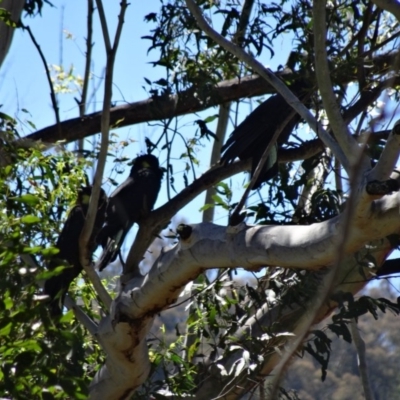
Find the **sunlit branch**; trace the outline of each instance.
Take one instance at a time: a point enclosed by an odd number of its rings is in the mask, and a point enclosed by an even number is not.
[[[73,311],[75,316],[80,323],[89,331],[92,336],[95,336],[96,333],[98,328],[97,324],[84,312],[68,294],[66,294],[64,301],[64,305],[69,309]]]
[[[217,165],[213,167],[180,192],[167,203],[149,214],[144,220],[139,223],[139,229],[133,245],[130,250],[125,267],[127,271],[133,271],[137,270],[139,265],[146,250],[161,230],[165,228],[172,217],[182,208],[190,202],[201,193],[208,188],[229,177],[250,168],[251,162],[250,160],[236,162],[228,165]],[[128,274],[122,278],[125,282],[130,279],[130,275]]]
[[[335,137],[346,157],[346,161],[345,165],[340,157],[337,158],[349,174],[350,168],[355,162],[359,153],[358,145],[351,136],[347,126],[343,120],[338,103],[332,88],[332,84],[328,62],[328,58],[326,48],[326,2],[321,0],[317,0],[313,2],[314,29],[315,63],[316,73],[318,84],[325,110],[328,116],[329,122]]]
[[[101,140],[99,156],[94,179],[93,188],[88,211],[84,227],[81,234],[80,243],[80,249],[82,264],[86,272],[91,280],[96,291],[108,310],[110,309],[111,303],[111,298],[105,289],[96,273],[90,264],[90,255],[87,254],[87,247],[93,228],[96,216],[98,202],[108,149],[109,139],[110,117],[110,113],[112,94],[113,74],[115,58],[121,34],[126,9],[128,5],[126,0],[122,0],[120,4],[120,12],[114,42],[112,48],[110,42],[106,20],[101,0],[96,0],[102,27],[107,56],[106,71],[104,87],[103,109],[101,119]]]

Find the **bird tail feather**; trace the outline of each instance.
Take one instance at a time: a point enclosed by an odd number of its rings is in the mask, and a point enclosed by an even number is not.
[[[111,262],[115,261],[116,258],[119,252],[126,235],[123,230],[120,230],[117,235],[113,239],[109,239],[97,264],[99,271],[101,271],[108,266]]]

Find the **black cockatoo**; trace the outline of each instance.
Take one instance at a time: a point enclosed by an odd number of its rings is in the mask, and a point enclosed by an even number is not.
[[[159,160],[153,155],[148,154],[140,156],[133,160],[133,165],[128,178],[113,192],[109,198],[106,214],[106,220],[105,224],[97,238],[97,242],[102,245],[104,250],[98,265],[100,271],[106,267],[110,262],[115,261],[126,235],[134,223],[139,221],[140,219],[151,211],[156,201],[161,185],[164,169],[159,166]]]
[[[251,177],[253,175],[258,164],[265,150],[279,125],[289,116],[293,109],[279,93],[270,97],[256,108],[242,123],[237,126],[221,149],[222,156],[221,163],[227,163],[232,162],[237,158],[244,160],[251,158],[252,162]],[[300,121],[301,117],[296,113],[285,126],[280,135],[276,143],[272,148],[264,167],[252,189],[257,189],[265,182],[274,177],[278,172],[277,153],[278,147],[287,142],[288,138],[295,127]],[[305,101],[308,97],[309,87],[302,79],[289,87],[298,96],[301,101]]]
[[[82,187],[78,192],[78,197],[75,205],[69,213],[66,221],[57,241],[56,246],[60,251],[50,262],[48,267],[51,270],[61,265],[69,264],[60,274],[52,277],[45,282],[44,287],[44,292],[51,298],[50,311],[53,316],[61,316],[65,296],[72,281],[79,275],[83,268],[80,261],[79,243],[80,235],[84,226],[85,220],[89,206],[89,202],[92,190],[91,186]],[[92,254],[97,246],[95,239],[104,223],[107,203],[107,196],[101,188],[95,222],[90,240],[88,244],[89,252]]]

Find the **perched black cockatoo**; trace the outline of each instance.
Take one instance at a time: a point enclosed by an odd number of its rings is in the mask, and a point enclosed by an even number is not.
[[[256,108],[244,121],[237,126],[221,149],[222,156],[221,163],[228,163],[232,162],[237,158],[244,160],[251,158],[252,162],[251,177],[253,175],[258,164],[265,150],[279,125],[291,114],[292,108],[279,93],[270,97]],[[301,117],[296,113],[285,126],[280,135],[276,143],[272,148],[264,167],[252,189],[256,189],[260,187],[262,183],[266,182],[278,174],[277,151],[279,146],[286,143],[291,133],[295,127],[300,121]],[[301,101],[305,101],[308,96],[307,85],[304,81],[299,81],[290,86],[290,89],[298,96]]]
[[[151,211],[156,201],[161,185],[164,169],[159,166],[159,160],[153,155],[148,154],[140,156],[133,160],[133,165],[129,177],[113,192],[109,198],[106,214],[106,221],[103,228],[97,237],[97,242],[103,246],[103,253],[98,264],[100,272],[111,262],[115,260],[124,240],[126,235],[134,223],[139,221],[140,219]]]
[[[58,266],[67,264],[67,267],[59,274],[48,279],[44,285],[44,293],[50,296],[50,311],[52,316],[61,316],[65,296],[72,281],[79,275],[83,268],[80,261],[79,241],[89,206],[89,202],[92,190],[91,186],[82,187],[78,192],[78,197],[75,205],[69,213],[66,221],[57,241],[56,246],[60,251],[50,262],[48,266],[50,270],[54,269]],[[107,196],[101,188],[95,222],[88,246],[88,250],[92,254],[97,246],[96,237],[104,223],[107,203]]]

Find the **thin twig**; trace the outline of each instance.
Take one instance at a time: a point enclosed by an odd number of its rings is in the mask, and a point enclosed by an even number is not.
[[[226,102],[228,103],[221,104],[219,108],[217,128],[216,129],[216,138],[214,141],[211,153],[210,166],[216,165],[221,156],[221,150],[226,134],[228,125],[231,106],[231,102]],[[242,45],[245,34],[253,7],[254,3],[254,0],[245,0],[242,9],[236,33],[233,38],[233,42],[239,45]],[[185,337],[185,349],[190,348],[196,339],[194,332],[194,328],[188,325]],[[202,221],[205,222],[211,222],[214,220],[215,208],[214,206],[204,209]],[[210,204],[215,204],[213,197],[216,191],[213,185],[207,189],[205,199],[205,205]],[[197,305],[194,301],[189,310],[189,314],[193,314],[194,310]],[[195,279],[194,283],[199,283],[203,276],[207,278],[205,274]],[[188,357],[189,352],[185,350],[184,357]],[[196,290],[194,290],[192,295],[197,295]],[[219,275],[222,273],[219,270]]]
[[[312,197],[316,192],[316,191],[322,187],[330,171],[330,165],[332,161],[332,154],[330,149],[326,149],[323,154],[322,154],[318,163],[306,176],[306,182],[304,185],[294,212],[292,221],[298,224],[301,217],[306,216],[310,214],[312,210]]]
[[[107,51],[107,61],[104,88],[103,110],[101,120],[101,140],[99,157],[96,169],[90,203],[84,228],[81,234],[80,241],[81,262],[84,268],[91,280],[97,293],[109,311],[111,304],[111,297],[105,289],[96,273],[89,263],[90,256],[87,252],[87,245],[90,239],[96,216],[98,202],[100,195],[101,184],[107,156],[109,140],[110,116],[110,112],[112,96],[112,89],[113,71],[116,53],[121,35],[125,12],[128,5],[126,0],[122,0],[120,4],[120,13],[114,43],[112,49],[110,44],[106,19],[101,0],[96,0],[102,25],[104,40]]]
[[[221,149],[224,141],[229,120],[231,101],[220,105],[218,117],[218,122],[216,132],[216,137],[219,139],[214,141],[211,155],[210,166],[214,165],[220,158]],[[236,32],[233,37],[233,43],[243,47],[245,33],[249,23],[250,17],[254,4],[254,0],[245,0],[243,4]],[[203,222],[212,222],[214,217],[215,207],[208,207],[203,213]],[[213,197],[215,193],[215,189],[211,186],[206,193],[205,204],[213,204],[214,202]]]
[[[366,348],[365,343],[360,334],[358,328],[356,320],[352,319],[350,322],[351,333],[357,353],[358,361],[358,367],[362,383],[364,394],[366,400],[373,400],[374,398],[371,388],[370,381],[368,374],[368,369],[366,359]]]
[[[80,116],[83,117],[86,112],[88,88],[89,88],[90,69],[92,58],[92,53],[93,45],[92,41],[93,33],[93,21],[94,5],[93,0],[88,0],[87,30],[86,45],[86,54],[84,75],[82,88],[82,92],[81,99],[79,103]]]
[[[26,26],[21,24],[23,29],[27,31],[31,39],[39,54],[44,66],[46,74],[50,89],[50,95],[53,108],[55,115],[56,123],[58,131],[59,136],[61,136],[61,126],[59,114],[59,110],[53,84],[51,80],[50,72],[44,55],[29,26]]]
[[[94,5],[93,0],[88,0],[87,30],[86,45],[86,54],[84,75],[82,87],[82,93],[81,98],[79,102],[79,114],[81,118],[86,114],[87,97],[89,85],[90,72],[90,68],[92,59],[92,51],[93,45],[92,41],[93,31],[92,27],[93,25],[93,21]],[[78,142],[79,155],[80,153],[81,155],[84,148],[84,141],[82,137]]]
[[[64,304],[68,309],[72,309],[76,318],[89,332],[92,336],[96,336],[98,326],[97,325],[76,303],[68,294],[66,294],[64,302]]]
[[[343,194],[343,188],[341,172],[341,168],[340,164],[336,158],[335,157],[334,164],[335,183],[335,185],[336,191],[340,193],[341,197]]]
[[[96,0],[96,3],[99,15],[103,36],[106,52],[108,57],[110,51],[112,50],[110,38],[108,29],[107,22],[103,5],[102,0]],[[121,7],[122,9],[122,4]]]
[[[211,154],[210,162],[210,166],[215,165],[221,157],[221,150],[225,137],[229,120],[230,109],[231,103],[229,102],[220,105],[219,109],[218,118],[218,122],[216,132],[216,138],[214,141]],[[215,208],[214,206],[206,209],[203,213],[203,222],[212,222],[214,218]],[[211,187],[206,191],[205,204],[214,204],[213,196],[215,195],[215,191],[214,187]]]
[[[372,170],[369,175],[369,180],[385,180],[389,178],[396,165],[397,161],[399,157],[400,149],[400,121],[397,121],[394,125],[383,150],[379,159],[377,163]]]

